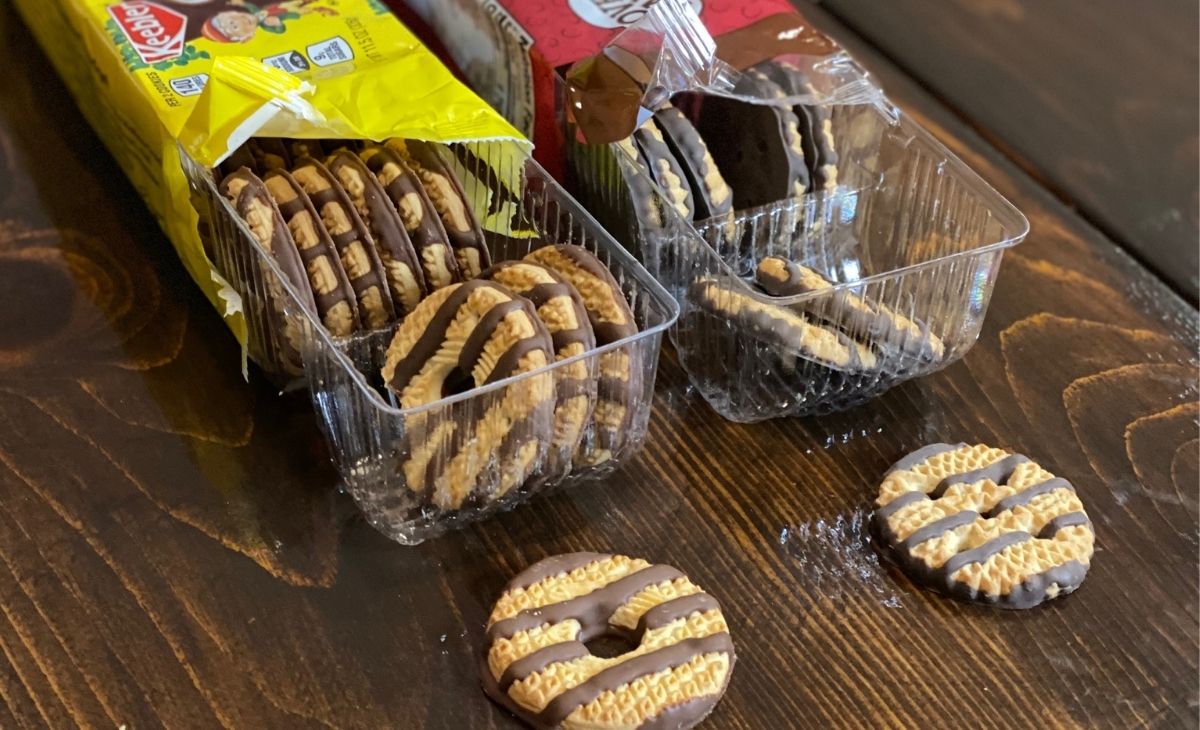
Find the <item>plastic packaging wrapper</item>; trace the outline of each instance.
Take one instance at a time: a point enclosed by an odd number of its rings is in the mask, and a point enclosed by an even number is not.
[[[740,20],[729,21],[724,3],[705,3],[699,14],[682,0],[662,0],[646,11],[619,19],[629,27],[605,32],[577,27],[604,15],[585,12],[572,19],[539,4],[510,0],[496,32],[528,39],[556,67],[562,140],[553,140],[569,157],[565,179],[597,218],[638,256],[680,302],[681,319],[670,335],[693,385],[724,418],[741,421],[823,413],[853,406],[905,380],[930,373],[962,357],[978,337],[1003,251],[1023,240],[1029,226],[1023,216],[932,136],[893,107],[856,62],[792,11],[751,2]],[[513,29],[515,21],[534,16],[539,26]],[[573,59],[562,46],[590,55]]]
[[[515,505],[554,486],[602,477],[623,464],[645,441],[661,339],[678,314],[677,302],[532,160],[528,141],[466,88],[384,7],[365,0],[289,0],[262,8],[241,3],[128,2],[109,6],[93,0],[66,0],[48,5],[19,0],[20,8],[90,120],[159,219],[183,261],[264,373],[286,386],[306,384],[343,485],[373,525],[398,541],[411,544]],[[297,288],[315,269],[281,265],[273,231],[280,231],[299,257],[317,247],[301,244],[298,230],[282,224],[283,201],[274,210],[280,225],[263,234],[264,219],[238,215],[243,196],[218,186],[214,170],[228,173],[223,182],[247,179],[239,161],[269,147],[364,153],[356,140],[388,140],[388,149],[412,139],[446,143],[421,146],[448,176],[421,182],[450,184],[479,227],[480,244],[494,261],[519,259],[534,249],[551,244],[574,244],[589,250],[608,268],[632,311],[636,332],[529,371],[448,394],[417,407],[404,407],[382,379],[387,350],[404,316],[396,309],[386,324],[335,337],[317,314],[324,292]],[[305,196],[310,222],[330,239],[333,222]],[[570,411],[571,438],[561,438],[559,405],[585,403],[586,407]],[[610,392],[615,365],[626,377],[619,393]],[[399,202],[379,198],[399,218],[407,211]],[[266,165],[261,180],[291,179]],[[356,242],[377,251],[370,236]]]
[[[18,0],[14,3],[85,114],[165,230],[189,272],[243,343],[247,336],[241,301],[206,255],[185,169],[192,161],[203,170],[215,166],[250,137],[383,139],[398,137],[447,142],[499,139],[524,140],[519,133],[460,83],[384,6],[369,0],[283,0],[263,5],[215,0],[163,0],[114,3],[104,0]]]

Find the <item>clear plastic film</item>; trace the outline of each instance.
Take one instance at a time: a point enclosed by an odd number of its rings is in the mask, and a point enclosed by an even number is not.
[[[600,53],[571,65],[564,80],[567,119],[575,131],[576,141],[596,144],[616,142],[629,136],[660,105],[677,93],[690,92],[727,97],[751,103],[781,106],[806,105],[875,104],[888,108],[884,95],[865,70],[841,48],[796,13],[776,13],[714,36],[687,0],[660,0],[639,20],[615,35]],[[792,68],[805,83],[785,89],[782,95],[766,95],[755,85],[747,71],[768,60]]]

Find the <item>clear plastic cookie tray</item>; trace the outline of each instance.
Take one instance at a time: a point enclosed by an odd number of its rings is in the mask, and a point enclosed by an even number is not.
[[[903,381],[933,372],[961,358],[978,337],[1004,250],[1024,239],[1029,227],[1023,215],[921,126],[885,103],[831,106],[832,129],[839,160],[838,187],[696,223],[682,220],[663,192],[620,145],[571,145],[572,187],[593,213],[639,257],[680,303],[681,316],[671,335],[682,364],[699,393],[725,418],[742,422],[825,413],[853,406]],[[789,296],[770,296],[756,281],[756,269],[766,258],[800,264],[829,284]]]
[[[274,261],[258,244],[228,202],[220,195],[209,172],[193,164],[187,172],[211,259],[241,298],[247,322],[249,356],[270,375],[293,384],[307,383],[336,467],[346,488],[373,526],[402,543],[411,544],[514,505],[549,487],[603,477],[629,458],[645,441],[662,334],[678,317],[677,304],[661,285],[538,165],[507,143],[476,143],[467,148],[443,149],[444,157],[459,173],[467,198],[482,224],[493,261],[517,259],[546,244],[577,244],[590,250],[608,267],[630,304],[639,331],[634,335],[537,370],[448,397],[424,407],[401,409],[382,386],[380,371],[395,328],[341,338],[331,336],[301,301]],[[503,434],[488,431],[483,424],[494,424],[503,413],[541,395],[540,405],[521,410],[528,422],[554,418],[552,395],[572,364],[584,363],[595,374],[604,362],[628,357],[631,387],[625,398],[626,415],[619,433],[597,428],[595,415],[586,423],[578,449],[555,448],[549,439],[536,439],[518,454],[505,450]],[[447,499],[446,493],[466,494],[462,499]]]

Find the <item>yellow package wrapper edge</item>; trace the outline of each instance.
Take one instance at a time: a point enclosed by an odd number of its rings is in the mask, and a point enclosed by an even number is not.
[[[16,7],[72,93],[83,112],[159,221],[189,272],[243,346],[244,368],[246,331],[241,299],[209,261],[199,235],[182,158],[185,153],[202,166],[213,167],[251,136],[382,140],[397,137],[444,142],[510,141],[513,155],[528,156],[531,143],[458,80],[389,12],[374,0],[285,0],[264,6],[201,0],[115,3],[102,0],[14,0]],[[286,57],[293,47],[353,60],[328,67],[310,65],[294,74],[260,61],[275,54]],[[187,15],[205,4],[215,7],[215,14],[201,23]],[[174,16],[200,26],[171,33]],[[191,94],[188,85],[204,77],[201,91]],[[177,45],[176,49],[153,45],[163,38]]]

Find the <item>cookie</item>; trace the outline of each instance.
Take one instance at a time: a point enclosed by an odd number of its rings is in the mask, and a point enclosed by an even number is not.
[[[704,96],[696,127],[707,142],[713,158],[732,188],[735,208],[739,210],[758,207],[804,194],[808,190],[809,177],[799,130],[799,121],[790,108],[752,103],[720,96]],[[743,73],[735,92],[767,99],[786,96],[783,91],[763,74],[751,70]]]
[[[290,169],[292,160],[289,150],[283,140],[276,138],[252,138],[246,144],[254,159],[258,170],[263,173],[278,169]]]
[[[650,164],[641,148],[632,136],[615,143],[628,157],[636,169],[632,174],[624,170],[622,177],[634,215],[637,221],[644,226],[647,233],[662,231],[666,225],[659,196],[653,189],[649,181],[653,180],[650,170]]]
[[[691,188],[685,173],[667,143],[661,131],[652,120],[648,120],[634,132],[633,139],[639,148],[647,170],[651,177],[666,195],[669,202],[679,213],[685,221],[692,221],[696,215]]]
[[[691,728],[712,712],[727,687],[737,655],[719,603],[675,568],[619,555],[572,553],[541,560],[511,580],[489,616],[481,674],[487,696],[535,728]],[[624,640],[635,647],[626,653],[606,659],[591,654],[586,644],[602,637]]]
[[[963,600],[1012,609],[1030,608],[1077,589],[1086,575],[1094,549],[1093,527],[1072,485],[1022,455],[982,445],[933,444],[908,455],[890,468],[881,485],[872,524],[883,553],[915,580],[935,590]]]
[[[545,367],[555,359],[552,339],[532,303],[493,281],[475,280],[442,288],[420,303],[399,327],[386,353],[382,376],[387,388],[396,394],[401,408],[415,408],[488,384]],[[544,373],[517,380],[463,408],[450,407],[414,414],[406,423],[413,449],[401,467],[410,489],[429,497],[434,506],[445,509],[460,509],[470,497],[485,503],[499,499],[528,478],[544,452],[542,445],[551,437],[554,400],[553,374]],[[493,484],[491,470],[500,474]]]
[[[556,245],[537,249],[526,256],[525,260],[540,264],[556,272],[573,285],[580,294],[599,346],[610,345],[638,332],[634,317],[619,285],[602,262],[586,249],[575,245]],[[635,348],[621,347],[604,353],[598,357],[598,396],[593,415],[596,432],[596,443],[581,460],[593,466],[616,456],[626,441],[634,409],[634,400],[641,395],[641,368]]]
[[[872,345],[885,352],[893,352],[918,358],[926,362],[940,361],[945,355],[944,342],[929,330],[928,325],[914,321],[888,307],[845,290],[833,291],[833,284],[815,271],[794,262],[778,257],[767,257],[760,262],[756,270],[756,281],[760,287],[773,296],[784,297],[823,291],[831,293],[832,300],[820,297],[803,300],[796,306],[824,313],[829,318],[843,325],[857,337],[868,339]]]
[[[446,164],[433,144],[415,140],[390,140],[387,146],[407,161],[419,178],[429,198],[440,217],[453,249],[459,269],[464,279],[472,279],[490,265],[490,256],[481,230],[470,207],[460,180]]]
[[[694,281],[689,289],[688,299],[693,305],[706,312],[735,322],[735,329],[751,333],[757,338],[769,344],[782,354],[798,356],[834,370],[845,372],[858,372],[875,369],[878,357],[870,349],[850,339],[835,329],[819,325],[790,308],[765,302],[713,277],[703,277]]]
[[[333,242],[356,297],[362,330],[382,329],[395,319],[395,311],[386,277],[373,239],[350,199],[333,174],[319,161],[310,157],[300,157],[295,160],[291,173],[293,178],[304,190],[320,215],[321,221]]]
[[[360,156],[375,175],[396,208],[420,261],[427,289],[432,292],[462,280],[446,231],[438,214],[416,174],[396,152],[383,146],[370,146],[360,152]]]
[[[285,221],[305,267],[317,307],[319,318],[329,332],[336,336],[350,335],[359,329],[359,316],[355,294],[333,243],[315,208],[301,186],[286,170],[276,169],[268,172],[262,180]]]
[[[833,132],[832,119],[829,106],[797,104],[792,109],[800,124],[799,130],[813,190],[832,190],[837,187],[838,173],[838,158]],[[818,96],[817,90],[806,75],[797,67],[785,61],[774,60],[755,66],[755,70],[767,76],[789,96]]]
[[[256,243],[274,259],[283,275],[299,297],[300,307],[316,315],[316,304],[303,262],[286,224],[264,183],[247,168],[243,167],[225,176],[220,185],[220,193],[229,200],[239,217],[245,221]],[[269,313],[273,326],[283,336],[283,363],[293,372],[300,372],[301,333],[284,311],[284,293],[273,276],[264,276],[271,306]]]
[[[595,336],[584,304],[577,290],[559,274],[539,264],[523,261],[508,261],[496,265],[482,273],[480,278],[498,282],[517,294],[531,301],[550,335],[554,346],[555,359],[559,361],[584,354],[596,346]],[[550,448],[557,466],[569,461],[579,444],[595,403],[595,386],[587,359],[581,359],[564,366],[557,371],[556,399],[554,433]]]
[[[293,165],[302,158],[309,157],[320,160],[325,158],[326,154],[325,144],[321,140],[313,139],[289,139],[284,141],[284,145],[289,155]]]
[[[371,233],[397,314],[401,317],[412,311],[427,293],[424,275],[415,250],[396,208],[390,200],[377,179],[355,153],[346,149],[340,149],[329,156],[326,163],[329,170],[338,180]]]
[[[668,104],[655,111],[653,118],[654,122],[684,173],[691,189],[695,220],[701,220],[732,215],[735,201],[735,196],[723,174],[723,169],[715,160],[706,141],[708,137],[702,134],[680,110]],[[727,135],[732,127],[721,130],[720,134]]]

